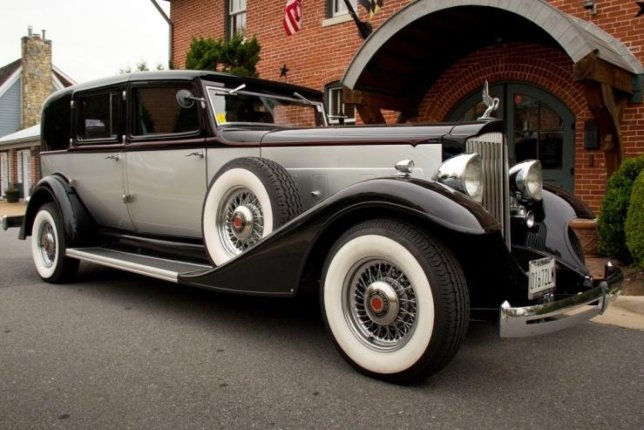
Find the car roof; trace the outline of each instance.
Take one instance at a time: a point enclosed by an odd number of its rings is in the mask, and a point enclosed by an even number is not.
[[[256,78],[242,77],[220,72],[189,70],[170,70],[168,71],[142,72],[128,73],[91,81],[69,87],[57,92],[55,96],[61,96],[70,92],[72,93],[127,83],[179,80],[193,81],[196,80],[218,82],[234,85],[246,84],[246,90],[261,92],[273,92],[291,95],[296,92],[309,99],[316,100],[322,100],[322,92],[310,88],[279,82],[272,81]]]

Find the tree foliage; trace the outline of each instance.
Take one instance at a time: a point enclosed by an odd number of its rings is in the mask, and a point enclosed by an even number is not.
[[[602,203],[598,225],[599,245],[600,252],[618,259],[624,263],[632,263],[632,257],[626,245],[625,230],[625,224],[634,181],[644,169],[644,155],[636,158],[625,159],[609,180],[607,185],[606,194]]]
[[[633,185],[631,195],[625,226],[626,244],[636,264],[644,269],[644,170],[642,170]]]
[[[240,76],[251,77],[258,77],[256,65],[260,58],[259,53],[261,48],[256,38],[246,39],[239,35],[234,35],[230,41],[226,42],[220,39],[216,40],[211,38],[193,38],[189,51],[186,58],[186,69],[222,71]]]
[[[150,69],[145,61],[141,61],[137,62],[135,68],[128,66],[119,70],[120,75],[121,74],[125,74],[135,72],[143,72],[150,71]],[[161,64],[157,64],[155,68],[156,71],[160,71],[164,70],[164,66]]]

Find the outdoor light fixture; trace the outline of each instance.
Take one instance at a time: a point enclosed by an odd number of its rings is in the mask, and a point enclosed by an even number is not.
[[[591,15],[595,15],[597,12],[597,8],[596,4],[594,0],[584,0],[583,3],[583,7],[587,10],[588,10]]]

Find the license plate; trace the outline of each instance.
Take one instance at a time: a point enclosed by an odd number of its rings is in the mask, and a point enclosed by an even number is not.
[[[532,299],[540,293],[555,288],[555,261],[553,257],[546,257],[540,259],[529,261],[529,283],[528,298]]]

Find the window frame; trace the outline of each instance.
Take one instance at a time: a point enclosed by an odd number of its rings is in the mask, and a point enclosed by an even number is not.
[[[72,134],[73,144],[81,146],[116,144],[121,143],[124,129],[124,122],[123,117],[124,113],[123,98],[122,96],[123,88],[119,87],[103,87],[105,88],[94,89],[84,92],[75,93],[72,98],[73,102],[73,117]],[[81,101],[86,98],[99,96],[102,95],[114,95],[118,101],[117,106],[118,111],[115,116],[118,123],[115,128],[116,132],[115,136],[92,138],[83,138],[80,134],[81,121],[85,120],[81,116]]]
[[[236,34],[233,29],[233,22],[237,16],[243,15],[244,26],[242,32],[239,32],[243,38],[246,34],[247,20],[248,0],[227,0],[225,3],[226,29],[226,34],[227,40],[231,40],[234,36]],[[233,6],[241,4],[239,3],[244,2],[244,8],[237,10],[233,10]]]
[[[338,96],[332,97],[332,93],[339,93],[339,97],[343,115],[348,117],[344,120],[344,125],[356,124],[356,115],[355,106],[353,109],[353,116],[347,116],[346,113],[346,105],[342,98],[342,87],[341,82],[337,81],[327,84],[325,87],[325,108],[326,108],[329,125],[340,125],[340,119],[331,118],[331,116],[335,115],[333,107]]]
[[[183,88],[188,89],[197,97],[201,95],[196,89],[196,85],[191,81],[175,80],[177,81],[160,81],[134,82],[127,86],[127,137],[128,143],[139,143],[163,141],[182,139],[203,136],[204,129],[203,110],[201,103],[195,101],[195,105],[197,112],[198,128],[193,131],[169,133],[135,134],[136,126],[136,107],[135,91],[142,89],[159,88],[175,88],[176,91]]]
[[[342,16],[349,15],[349,12],[344,3],[344,0],[327,0],[327,8],[326,18],[334,18]],[[350,2],[357,14],[357,0],[350,0]],[[339,8],[335,8],[338,4],[342,6]]]

